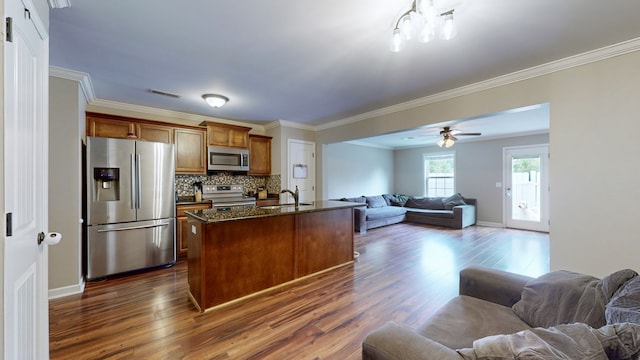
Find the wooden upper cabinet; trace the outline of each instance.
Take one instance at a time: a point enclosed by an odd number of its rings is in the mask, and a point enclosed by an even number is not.
[[[96,137],[123,138],[137,139],[156,142],[173,143],[173,126],[146,122],[142,120],[113,115],[100,114],[94,113],[87,113],[87,135]]]
[[[121,116],[86,112],[87,136],[100,137],[137,139],[146,141],[170,143],[174,144],[175,158],[175,172],[179,174],[206,174],[206,142],[207,132],[205,128],[194,126],[181,125],[126,117]]]
[[[271,143],[272,137],[257,135],[249,135],[249,154],[250,160],[249,164],[250,168],[248,175],[271,175]]]
[[[138,124],[131,121],[119,120],[111,118],[106,118],[87,115],[86,119],[87,121],[87,135],[95,137],[122,138],[136,138],[139,131]]]
[[[252,128],[233,125],[205,121],[199,125],[207,127],[207,145],[212,146],[243,148],[245,149],[249,147],[249,132]]]
[[[173,143],[173,132],[174,128],[170,126],[159,125],[143,123],[139,123],[138,126],[138,139],[146,141],[158,142],[169,143]]]
[[[174,139],[176,159],[175,164],[175,172],[187,174],[206,174],[206,132],[204,129],[200,130],[180,128],[174,128]]]

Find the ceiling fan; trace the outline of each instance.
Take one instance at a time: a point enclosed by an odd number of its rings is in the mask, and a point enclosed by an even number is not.
[[[448,148],[454,145],[455,141],[458,140],[456,136],[480,136],[481,134],[480,132],[470,133],[464,133],[461,131],[456,129],[452,129],[448,126],[445,126],[440,132],[443,138],[438,141],[437,144],[439,147],[443,147]]]

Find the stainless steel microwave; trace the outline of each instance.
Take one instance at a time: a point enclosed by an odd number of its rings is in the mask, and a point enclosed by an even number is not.
[[[209,146],[207,155],[208,162],[207,169],[210,171],[249,171],[249,153],[247,149],[240,149],[220,147]]]

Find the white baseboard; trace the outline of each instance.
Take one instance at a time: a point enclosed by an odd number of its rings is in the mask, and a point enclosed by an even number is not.
[[[48,296],[49,300],[67,296],[77,294],[83,293],[85,286],[84,280],[81,280],[79,284],[58,288],[48,290]]]
[[[490,227],[501,228],[505,228],[505,225],[501,223],[477,221],[476,225],[481,226]]]

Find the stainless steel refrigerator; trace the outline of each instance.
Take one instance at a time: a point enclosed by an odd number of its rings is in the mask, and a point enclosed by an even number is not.
[[[86,170],[87,206],[86,277],[90,280],[120,273],[174,263],[176,258],[175,247],[175,230],[174,149],[172,144],[123,139],[87,137],[87,165]]]

